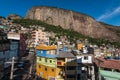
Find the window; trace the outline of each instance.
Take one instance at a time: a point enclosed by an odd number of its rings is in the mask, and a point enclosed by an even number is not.
[[[44,51],[41,51],[41,55],[43,52]]]
[[[84,56],[84,60],[88,60],[88,56]]]
[[[49,54],[51,54],[51,50],[49,50]]]
[[[47,58],[45,58],[45,62],[47,62]]]
[[[47,68],[45,66],[45,71],[47,71]]]
[[[51,53],[49,52],[51,51],[47,51],[47,54]]]
[[[52,60],[50,60],[50,63],[52,63]]]
[[[41,61],[41,58],[39,58],[39,61]]]
[[[40,64],[39,67],[40,68],[41,68]]]
[[[54,72],[54,69],[52,69],[52,72]]]
[[[57,61],[57,65],[62,65],[62,62]]]

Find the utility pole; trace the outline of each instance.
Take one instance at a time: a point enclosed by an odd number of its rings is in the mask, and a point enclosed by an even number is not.
[[[14,59],[16,58],[12,57],[12,62],[11,69],[10,80],[14,79],[13,78],[13,74],[14,66]]]
[[[29,72],[29,79],[31,77],[32,71],[32,64],[31,64]]]
[[[29,70],[29,78],[32,77],[32,75],[31,77],[33,70],[34,72],[34,67],[35,63],[34,65],[35,53],[35,48],[33,54],[29,54],[32,56],[30,63],[31,63]]]

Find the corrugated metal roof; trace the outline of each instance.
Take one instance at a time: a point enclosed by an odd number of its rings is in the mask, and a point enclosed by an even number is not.
[[[69,58],[76,57],[72,54],[74,53],[68,52],[61,51],[58,55],[57,53],[57,57],[60,58]]]

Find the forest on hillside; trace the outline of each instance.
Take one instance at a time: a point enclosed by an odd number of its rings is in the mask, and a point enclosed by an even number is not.
[[[51,31],[57,34],[57,38],[58,37],[66,35],[68,40],[71,42],[73,42],[73,43],[77,41],[75,40],[79,40],[84,41],[86,38],[89,42],[89,43],[98,45],[99,46],[104,45],[102,44],[107,45],[113,45],[118,48],[120,48],[120,42],[112,42],[106,39],[98,38],[94,38],[87,36],[85,36],[81,34],[70,29],[64,29],[60,26],[56,26],[48,24],[44,22],[37,20],[23,19],[17,19],[12,21],[14,22],[12,23],[16,23],[21,25],[27,28],[31,28],[28,26],[33,25],[40,25],[40,26],[45,28],[45,31],[51,32]]]

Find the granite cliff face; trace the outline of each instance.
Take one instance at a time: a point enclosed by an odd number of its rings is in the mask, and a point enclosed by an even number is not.
[[[27,13],[26,17],[24,18],[27,19],[31,19],[40,20],[45,22],[49,24],[51,24],[57,26],[59,25],[65,29],[73,29],[73,30],[78,32],[87,36],[89,36],[97,38],[105,38],[111,40],[119,41],[120,40],[120,36],[119,36],[113,31],[105,27],[107,25],[103,24],[102,24],[98,22],[97,22],[92,18],[91,17],[84,14],[79,13],[67,10],[57,8],[49,7],[32,7]]]

